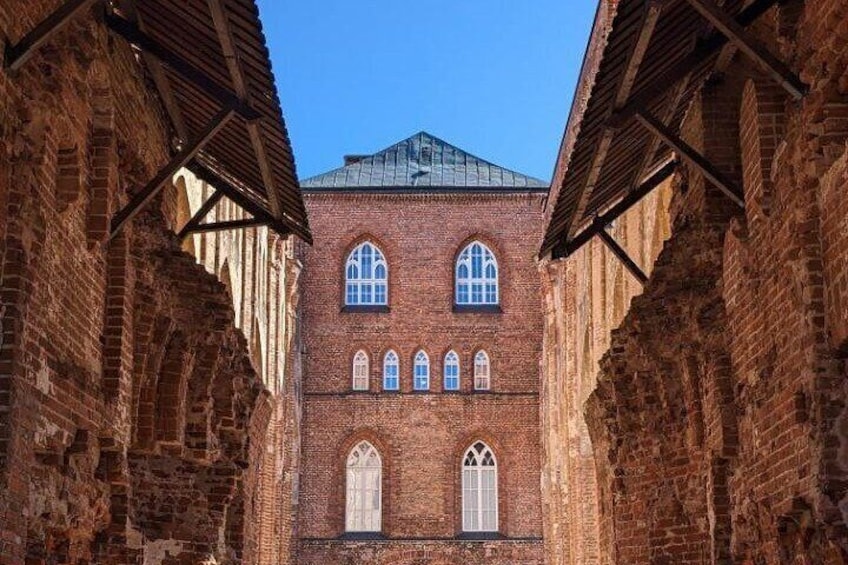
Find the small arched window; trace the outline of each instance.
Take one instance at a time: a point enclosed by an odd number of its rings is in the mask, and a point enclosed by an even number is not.
[[[463,532],[496,532],[498,528],[498,509],[497,464],[493,452],[485,443],[477,441],[466,452],[463,459],[462,479]]]
[[[425,391],[430,389],[430,373],[429,358],[423,350],[417,353],[414,359],[414,390],[419,391]]]
[[[383,253],[370,242],[364,242],[355,248],[348,257],[346,265],[346,287],[345,302],[347,306],[370,305],[387,305],[388,266]]]
[[[455,277],[455,284],[456,292],[455,301],[457,305],[499,305],[498,265],[494,255],[488,247],[476,240],[468,245],[460,254],[456,262]]]
[[[491,379],[490,360],[488,354],[482,350],[475,355],[474,370],[474,386],[475,390],[489,390],[491,386]]]
[[[383,365],[383,386],[384,390],[393,391],[399,390],[399,362],[397,354],[392,349],[385,354]]]
[[[348,457],[346,466],[347,472],[346,499],[346,532],[379,532],[381,528],[381,495],[382,465],[381,458],[377,450],[368,441],[363,441],[352,450]]]
[[[367,391],[369,388],[369,361],[368,356],[364,351],[360,350],[355,355],[353,359],[352,378],[353,390],[358,391]]]
[[[460,389],[460,376],[459,358],[455,351],[449,351],[445,357],[444,364],[444,390],[449,391],[455,391]]]

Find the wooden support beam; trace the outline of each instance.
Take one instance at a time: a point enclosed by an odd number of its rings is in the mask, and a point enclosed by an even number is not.
[[[655,81],[652,85],[641,90],[637,93],[607,121],[607,125],[616,129],[620,127],[638,112],[647,107],[674,85],[681,81],[706,59],[714,55],[728,43],[728,38],[721,33],[716,32],[697,45],[693,51],[663,74],[663,80]],[[742,10],[734,21],[743,28],[751,24],[775,5],[779,0],[755,0],[748,7]]]
[[[770,76],[791,95],[797,100],[803,98],[808,88],[784,63],[780,61],[761,44],[746,34],[745,30],[712,0],[686,0],[698,13],[708,21],[740,50],[754,61]]]
[[[96,0],[68,0],[55,11],[37,25],[19,41],[13,45],[7,44],[5,48],[4,62],[6,69],[17,70],[47,41],[80,13],[93,5]]]
[[[604,228],[597,233],[603,242],[610,250],[623,264],[628,271],[643,285],[647,282],[648,278],[638,265],[634,262],[626,252]]]
[[[132,198],[129,204],[117,213],[112,220],[110,240],[119,232],[121,228],[139,212],[157,195],[176,172],[190,161],[216,133],[222,129],[235,114],[235,109],[228,107],[218,112],[197,138],[189,143],[178,152],[164,168],[160,170],[154,178],[140,191]]]
[[[213,171],[196,160],[186,166],[194,175],[222,192],[237,205],[274,230],[281,236],[285,237],[294,231],[307,242],[311,244],[312,240],[308,233],[301,230],[292,229],[246,196],[228,181],[217,174]]]
[[[240,60],[229,22],[224,4],[225,0],[207,0],[216,30],[234,87],[236,95],[247,101],[249,93],[240,64]],[[279,217],[281,212],[278,197],[275,177],[269,163],[261,129],[261,124],[254,121],[247,124],[248,133],[267,195],[271,211],[275,216]]]
[[[189,234],[196,233],[222,231],[235,230],[266,225],[264,221],[253,218],[248,219],[234,220],[201,224],[191,227],[188,231]]]
[[[198,210],[196,214],[182,227],[178,235],[183,240],[190,232],[190,230],[200,224],[220,200],[224,197],[224,193],[216,189],[207,199]]]
[[[660,185],[674,173],[678,165],[677,161],[670,161],[657,170],[654,174],[603,214],[595,218],[591,225],[572,239],[555,247],[552,251],[551,258],[556,259],[566,258],[578,250],[607,226],[612,223]]]
[[[108,14],[103,19],[109,29],[143,51],[155,57],[178,74],[224,106],[232,108],[239,116],[248,122],[260,119],[263,115],[252,107],[230,90],[220,85],[205,73],[143,32],[133,23],[119,16]]]
[[[697,169],[714,185],[718,188],[729,198],[740,207],[744,209],[744,199],[743,194],[736,185],[717,169],[710,162],[653,116],[643,110],[635,116],[639,123],[679,154],[684,159]]]

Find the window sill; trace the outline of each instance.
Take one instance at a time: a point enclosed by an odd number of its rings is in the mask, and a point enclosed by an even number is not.
[[[381,532],[346,532],[339,537],[340,540],[349,541],[370,541],[383,540],[387,539]]]
[[[499,532],[464,532],[456,536],[458,540],[495,540],[504,539]]]
[[[504,312],[499,305],[461,305],[453,304],[453,312],[460,314],[501,314]]]
[[[341,313],[390,313],[390,307],[386,305],[346,305],[341,308]]]

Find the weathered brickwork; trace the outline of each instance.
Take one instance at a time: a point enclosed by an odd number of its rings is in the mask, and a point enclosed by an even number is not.
[[[250,230],[237,245],[223,236],[204,239],[216,257],[199,256],[216,276],[223,261],[232,256],[239,282],[226,285],[205,271],[172,232],[185,216],[186,201],[199,202],[196,192],[181,193],[181,179],[108,243],[111,216],[167,162],[170,134],[157,99],[145,83],[142,69],[130,46],[109,36],[92,14],[84,14],[48,42],[18,72],[0,71],[0,208],[2,336],[0,355],[0,564],[93,563],[290,563],[293,509],[292,488],[298,457],[297,359],[292,352],[296,334],[298,266],[290,243]],[[18,38],[61,4],[54,1],[0,3],[0,36]]]
[[[787,1],[767,12],[752,32],[798,72],[811,91],[795,103],[770,79],[763,76],[741,55],[725,58],[723,72],[705,86],[687,114],[683,137],[744,188],[746,208],[739,211],[695,170],[686,166],[674,179],[670,210],[672,233],[657,259],[643,293],[634,298],[601,363],[597,386],[584,407],[596,467],[598,519],[597,533],[566,534],[570,544],[597,543],[599,563],[786,563],[835,564],[848,562],[846,422],[845,235],[846,142],[848,138],[848,1]],[[568,280],[550,286],[551,295],[571,292]],[[579,346],[567,337],[556,340],[567,351]]]
[[[425,194],[381,194],[307,193],[306,198],[316,242],[305,254],[303,276],[305,346],[303,452],[298,525],[300,544],[299,563],[494,563],[543,563],[540,491],[539,368],[542,326],[538,277],[533,257],[541,220],[541,197],[537,194]],[[498,459],[499,533],[502,541],[462,541],[461,486],[462,455],[475,440],[487,441]],[[351,449],[363,439],[376,446],[383,460],[382,539],[373,541],[345,539],[345,464]],[[496,254],[500,271],[501,313],[453,312],[455,259],[466,244],[476,238],[486,243]],[[389,266],[389,312],[342,312],[345,261],[350,251],[366,238],[381,247]],[[492,391],[474,392],[471,375],[474,354],[483,348],[491,355]],[[430,354],[431,392],[413,392],[412,362],[419,348]],[[351,369],[353,357],[360,348],[370,357],[369,391],[352,393]],[[382,358],[392,348],[400,357],[400,392],[382,391]],[[461,391],[443,392],[443,358],[452,348],[460,355]]]

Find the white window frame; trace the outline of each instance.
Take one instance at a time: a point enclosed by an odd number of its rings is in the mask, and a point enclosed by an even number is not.
[[[491,360],[488,354],[485,350],[480,350],[475,354],[474,363],[474,389],[478,391],[486,391],[491,390]]]
[[[499,532],[498,468],[497,461],[493,450],[483,441],[475,441],[465,452],[463,456],[462,477],[462,517],[463,531],[471,533],[480,532]]]
[[[419,350],[414,357],[413,368],[413,389],[416,391],[430,391],[430,364],[429,357],[424,350]],[[425,386],[421,386],[421,382],[420,379],[424,379]],[[419,369],[421,369],[421,374],[419,374]]]
[[[369,359],[368,354],[363,350],[359,350],[354,356],[352,366],[352,387],[354,391],[368,391],[370,382]]]
[[[346,466],[346,495],[345,528],[346,532],[380,532],[382,528],[382,460],[378,450],[367,441],[362,441],[355,446],[348,455]]]
[[[455,351],[451,350],[445,355],[443,367],[443,387],[445,391],[458,391],[461,387],[460,361],[459,356]],[[456,386],[449,386],[449,379],[455,379]],[[449,374],[455,370],[455,374]]]
[[[455,304],[461,306],[494,306],[499,305],[499,269],[497,259],[489,247],[479,241],[473,241],[464,248],[457,258],[455,269]],[[475,272],[475,263],[479,258],[480,264],[479,271]],[[475,290],[479,287],[479,291]]]
[[[383,364],[383,389],[387,391],[398,391],[400,388],[400,378],[399,357],[394,350],[390,350],[384,355]],[[389,386],[389,379],[394,378],[394,386]],[[389,369],[393,369],[394,374],[390,376],[389,373]]]
[[[348,256],[345,267],[345,306],[384,306],[388,304],[388,266],[385,256],[377,246],[368,240],[354,248]],[[363,265],[366,248],[369,252],[371,265]],[[376,276],[376,272],[379,267],[384,268],[384,276],[380,277]],[[363,267],[371,267],[367,277],[363,272]],[[380,292],[382,300],[378,300],[378,289]]]

